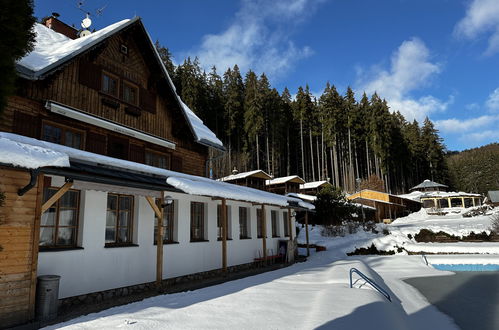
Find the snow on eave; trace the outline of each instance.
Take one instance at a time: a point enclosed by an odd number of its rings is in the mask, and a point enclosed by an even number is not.
[[[52,30],[42,24],[36,23],[35,29],[45,28],[48,36],[48,34],[58,34],[59,43],[50,43],[39,45],[35,42],[35,49],[19,60],[16,64],[19,74],[25,78],[33,80],[40,79],[49,72],[97,45],[111,36],[141,19],[138,17],[134,18],[122,20],[93,33],[88,36],[75,39],[68,38],[64,41],[63,35]],[[37,60],[43,63],[36,65]],[[49,52],[45,47],[50,48]]]
[[[420,197],[421,199],[428,198],[443,198],[462,197],[483,197],[479,194],[470,193],[462,192],[438,192],[435,191],[431,192],[424,192]]]
[[[316,196],[304,194],[298,193],[287,193],[286,196],[297,198],[310,202],[314,202],[317,198]]]
[[[254,171],[243,172],[236,174],[234,174],[218,179],[218,181],[229,181],[246,178],[252,176],[256,174],[261,174],[269,179],[271,178],[271,176],[262,170],[252,170]]]
[[[180,98],[176,93],[179,103],[192,132],[198,143],[203,144],[207,146],[216,148],[220,150],[225,151],[223,144],[217,137],[203,122]]]
[[[272,185],[286,183],[292,181],[302,184],[306,182],[303,179],[296,175],[291,175],[293,176],[290,176],[275,178],[271,180],[266,180],[266,185]]]
[[[326,184],[331,184],[327,181],[324,180],[322,181],[307,182],[305,183],[300,185],[300,189],[313,189],[318,188],[323,185]]]
[[[289,204],[290,199],[288,197],[268,192],[224,182],[220,182],[207,178],[172,171],[124,160],[114,158],[64,146],[11,133],[0,132],[0,139],[3,138],[32,147],[51,150],[60,153],[73,160],[105,167],[116,168],[134,172],[143,173],[148,175],[153,174],[164,178],[167,183],[179,189],[185,193],[189,194],[220,198],[225,198],[229,200],[236,200],[245,202],[272,205],[283,207],[294,207]],[[49,164],[44,166],[56,166],[58,165]]]
[[[29,169],[34,169],[51,166],[56,167],[70,167],[69,158],[66,154],[47,148],[32,145],[11,140],[5,137],[0,137],[0,163],[7,165]]]

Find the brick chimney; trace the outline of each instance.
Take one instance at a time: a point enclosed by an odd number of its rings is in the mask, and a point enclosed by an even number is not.
[[[51,29],[66,36],[71,39],[77,39],[78,37],[78,30],[74,28],[59,20],[58,17],[60,16],[59,14],[54,12],[51,16],[42,19],[42,24]]]

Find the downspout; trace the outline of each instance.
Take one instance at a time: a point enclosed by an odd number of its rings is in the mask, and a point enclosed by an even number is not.
[[[37,178],[39,174],[40,170],[38,168],[36,169],[31,169],[30,172],[30,182],[24,187],[19,189],[18,192],[18,196],[22,196],[30,190],[36,185]]]

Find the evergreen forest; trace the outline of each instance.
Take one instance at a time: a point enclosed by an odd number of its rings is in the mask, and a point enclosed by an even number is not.
[[[399,111],[391,111],[382,96],[375,94],[370,97],[364,94],[358,97],[350,87],[342,95],[333,84],[327,83],[321,97],[315,98],[306,85],[293,92],[285,88],[280,92],[273,87],[264,73],[258,75],[251,70],[242,74],[237,65],[219,74],[214,66],[210,72],[205,72],[197,59],[186,58],[182,64],[174,66],[170,51],[156,42],[156,46],[181,98],[223,142],[227,152],[222,156],[212,151],[213,178],[228,176],[235,167],[240,172],[261,169],[275,177],[298,175],[306,181],[328,180],[334,185],[350,193],[357,190],[374,178],[382,181],[384,191],[395,193],[405,193],[411,187],[427,179],[448,184],[448,173],[445,160],[445,147],[432,122],[427,117],[422,124],[416,121],[408,122]]]

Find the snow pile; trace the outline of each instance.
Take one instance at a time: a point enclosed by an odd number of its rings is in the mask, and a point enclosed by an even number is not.
[[[409,252],[444,253],[465,253],[488,254],[499,254],[499,242],[463,242],[441,243],[419,243],[409,237],[409,234],[413,237],[423,229],[427,229],[436,233],[441,231],[459,237],[468,236],[471,232],[478,233],[485,232],[490,235],[491,217],[486,215],[464,218],[459,214],[449,214],[445,216],[428,215],[424,209],[403,218],[399,218],[389,225],[377,224],[377,234],[364,231],[361,226],[356,233],[340,237],[325,237],[321,235],[323,226],[309,226],[309,243],[340,251],[345,254],[354,251],[358,248],[367,248],[374,244],[378,250],[389,251],[405,254]],[[306,244],[306,235],[303,227],[297,238],[300,244]],[[382,231],[389,232],[385,236]],[[494,210],[499,213],[499,208]],[[403,252],[398,252],[401,247]]]
[[[287,196],[297,198],[313,203],[317,198],[316,196],[304,194],[298,193],[289,193],[285,195]]]
[[[426,193],[419,191],[414,191],[408,194],[398,195],[396,196],[402,198],[406,199],[409,199],[415,201],[420,202],[420,197]]]
[[[36,41],[34,46],[34,50],[18,61],[18,64],[36,72],[45,68],[70,55],[81,50],[92,43],[96,42],[101,38],[113,33],[115,29],[119,29],[121,26],[130,21],[129,19],[125,19],[93,33],[88,36],[79,38],[74,40],[52,30],[41,24],[35,23],[33,30],[36,34]]]
[[[35,169],[48,166],[65,167],[69,167],[69,158],[66,154],[52,150],[51,149],[13,141],[4,137],[0,137],[0,163],[31,169]]]
[[[189,122],[193,130],[195,135],[198,142],[208,142],[208,144],[214,145],[218,147],[223,148],[223,143],[217,137],[208,127],[204,125],[203,121],[178,97],[179,102],[182,106],[183,110],[186,115]]]

